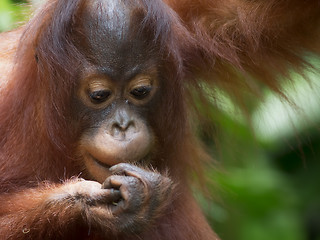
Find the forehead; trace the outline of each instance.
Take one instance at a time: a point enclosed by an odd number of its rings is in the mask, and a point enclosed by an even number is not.
[[[157,56],[156,51],[156,47],[150,35],[150,30],[140,28],[144,14],[144,10],[137,0],[111,0],[107,1],[101,0],[94,0],[89,3],[82,16],[82,22],[83,32],[86,42],[86,50],[91,60],[101,67],[110,68],[115,71],[137,68],[137,65],[150,65],[151,57]]]

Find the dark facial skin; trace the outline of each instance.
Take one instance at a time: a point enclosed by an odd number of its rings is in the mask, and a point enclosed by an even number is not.
[[[155,137],[149,122],[150,109],[154,110],[156,103],[159,99],[160,86],[158,72],[159,60],[153,56],[157,48],[146,44],[146,33],[132,31],[133,18],[136,6],[131,6],[120,1],[96,1],[90,5],[88,12],[84,13],[84,28],[86,45],[82,49],[88,60],[83,67],[76,93],[78,105],[77,118],[83,128],[83,132],[80,141],[80,152],[87,170],[92,177],[102,183],[110,174],[109,167],[119,163],[129,163],[146,162],[152,154],[154,147]]]

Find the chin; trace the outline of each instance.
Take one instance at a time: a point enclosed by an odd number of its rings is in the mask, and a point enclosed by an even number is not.
[[[109,177],[111,174],[109,170],[109,169],[112,165],[107,164],[97,159],[90,154],[86,154],[84,157],[84,160],[87,171],[92,178],[97,181],[101,183],[103,183],[107,177]]]

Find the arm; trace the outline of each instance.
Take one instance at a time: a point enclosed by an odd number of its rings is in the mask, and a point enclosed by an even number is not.
[[[170,180],[166,177],[152,171],[148,171],[126,164],[120,164],[113,167],[113,173],[116,174],[109,177],[103,185],[93,181],[75,180],[59,185],[53,185],[29,189],[13,194],[3,194],[0,198],[2,204],[0,210],[0,238],[3,239],[64,239],[77,238],[82,235],[86,236],[97,233],[98,235],[111,236],[121,233],[126,233],[139,232],[148,228],[152,222],[160,216],[166,206],[167,202],[162,200],[169,198],[172,185]]]
[[[272,0],[268,1],[230,0],[225,1],[217,0],[165,0],[179,15],[188,29],[193,35],[195,42],[186,54],[193,72],[204,75],[204,79],[213,79],[215,84],[228,84],[228,88],[233,88],[237,91],[239,84],[243,87],[246,83],[250,88],[254,87],[250,77],[256,79],[277,91],[279,86],[279,74],[287,76],[289,71],[293,69],[301,73],[309,63],[305,60],[306,53],[320,54],[320,2],[316,0],[301,1],[297,0]]]
[[[53,185],[40,187],[32,189],[28,189],[12,194],[3,194],[0,198],[1,203],[0,214],[0,239],[49,239],[59,235],[64,238],[68,235],[73,236],[71,235],[80,232],[75,230],[80,227],[90,227],[84,225],[84,214],[86,211],[90,200],[101,199],[101,204],[105,203],[109,205],[113,196],[110,190],[101,190],[101,186],[96,182],[82,181],[74,180],[74,181],[59,185]]]

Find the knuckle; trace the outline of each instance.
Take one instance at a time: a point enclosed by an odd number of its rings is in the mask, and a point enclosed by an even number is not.
[[[114,169],[121,170],[122,170],[128,167],[129,164],[127,163],[120,163],[116,165],[115,164]]]

